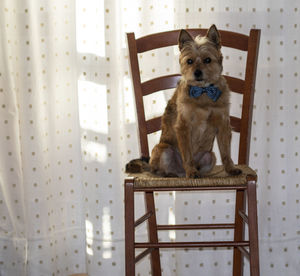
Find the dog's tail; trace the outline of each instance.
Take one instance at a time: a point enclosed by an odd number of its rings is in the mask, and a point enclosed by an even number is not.
[[[141,173],[147,171],[151,171],[151,167],[149,163],[149,157],[142,157],[138,159],[134,159],[130,161],[130,162],[126,164],[126,173]]]

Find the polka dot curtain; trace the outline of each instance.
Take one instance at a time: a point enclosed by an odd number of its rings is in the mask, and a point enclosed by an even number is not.
[[[213,22],[220,29],[249,33],[250,28],[262,29],[252,132],[250,164],[259,174],[258,193],[261,275],[298,275],[300,268],[300,229],[299,144],[300,90],[299,67],[300,7],[297,1],[166,1],[136,1],[48,0],[32,1],[2,0],[0,4],[0,173],[0,275],[66,275],[83,272],[93,275],[124,275],[123,179],[125,162],[139,156],[136,115],[128,62],[125,33],[134,31],[137,37],[160,31],[184,28],[209,27]],[[229,192],[224,195],[217,193],[165,193],[156,195],[158,219],[160,223],[231,222],[235,196]],[[161,250],[163,275],[230,275],[232,250]],[[146,65],[141,67],[143,81],[160,73],[170,74],[179,72],[177,47],[144,53],[140,57]],[[179,240],[232,238],[232,231],[171,231],[161,233],[161,240]],[[242,67],[246,57],[242,52],[231,52],[224,48],[224,73],[244,77]],[[145,98],[148,119],[162,112],[172,91]],[[137,263],[137,275],[150,275],[149,259]],[[136,215],[142,215],[144,207],[142,196],[137,195]],[[232,109],[233,114],[240,114],[240,98],[233,97],[231,102],[237,106]],[[146,240],[146,228],[142,226],[137,229],[137,240]],[[150,136],[151,147],[159,140],[159,132]],[[233,136],[232,152],[236,159],[237,137]],[[249,275],[247,261],[245,261],[245,275]]]

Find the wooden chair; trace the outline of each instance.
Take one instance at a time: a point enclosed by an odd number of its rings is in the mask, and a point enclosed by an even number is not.
[[[223,47],[228,47],[248,52],[247,56],[244,80],[232,77],[226,76],[227,81],[232,91],[243,95],[241,118],[231,117],[232,130],[240,133],[239,144],[238,166],[243,170],[243,174],[239,176],[228,176],[223,172],[217,173],[212,176],[198,179],[178,178],[162,178],[143,175],[135,177],[129,177],[125,179],[125,252],[126,272],[127,276],[135,275],[135,263],[150,253],[152,275],[156,276],[161,275],[159,248],[220,247],[233,247],[233,275],[238,276],[243,274],[243,256],[248,257],[250,264],[250,276],[259,276],[259,260],[257,214],[256,185],[257,178],[255,172],[248,167],[253,103],[259,43],[260,30],[251,29],[249,36],[242,34],[220,30],[221,39]],[[161,191],[197,191],[201,190],[232,190],[236,191],[235,222],[228,224],[205,224],[157,225],[153,193]],[[141,152],[142,157],[149,157],[148,140],[147,135],[160,129],[160,123],[161,117],[149,120],[145,119],[143,100],[143,96],[162,90],[175,87],[181,75],[170,75],[157,78],[141,83],[138,54],[154,49],[178,44],[179,30],[153,34],[136,39],[134,33],[127,33],[130,64],[135,95]],[[234,229],[234,240],[228,241],[162,242],[158,241],[158,231],[167,230],[190,230],[193,229]],[[134,192],[144,192],[145,196],[146,214],[136,220],[134,214]],[[135,243],[135,227],[144,222],[148,220],[148,230],[149,242]],[[195,38],[197,34],[205,35],[207,30],[203,29],[187,29]],[[248,224],[249,239],[245,239],[244,233],[245,223]],[[146,248],[141,254],[135,256],[135,248]],[[246,195],[247,199],[248,214],[246,214]],[[217,166],[216,170],[220,172],[221,166]]]

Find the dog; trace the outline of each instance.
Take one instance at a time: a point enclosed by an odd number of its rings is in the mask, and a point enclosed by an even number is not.
[[[225,78],[222,75],[222,64],[221,41],[220,34],[214,24],[208,30],[205,36],[198,36],[194,39],[186,30],[181,30],[178,41],[180,53],[179,59],[181,74],[181,78],[172,97],[168,103],[161,120],[162,131],[159,143],[152,150],[150,161],[139,159],[132,160],[126,166],[126,172],[137,172],[148,171],[164,177],[181,177],[196,178],[203,177],[211,171],[216,163],[216,157],[212,150],[215,137],[220,151],[221,159],[226,172],[231,175],[238,175],[242,171],[235,167],[231,157],[231,131],[229,111],[229,101],[230,91]]]

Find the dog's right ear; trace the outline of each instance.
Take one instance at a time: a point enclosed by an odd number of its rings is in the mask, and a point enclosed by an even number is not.
[[[180,52],[184,46],[184,44],[190,41],[194,41],[193,37],[185,30],[182,29],[180,32],[178,42]]]

